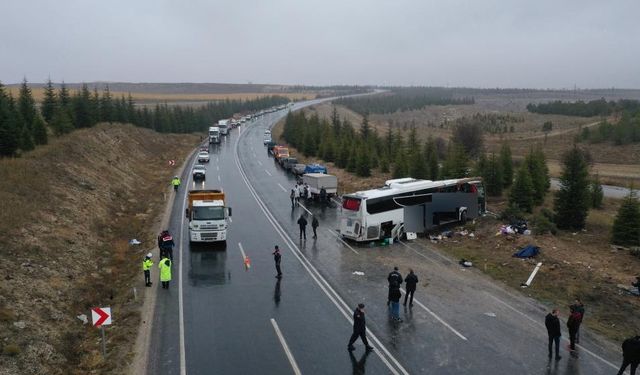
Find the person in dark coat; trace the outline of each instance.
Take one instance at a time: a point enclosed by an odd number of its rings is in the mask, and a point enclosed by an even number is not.
[[[560,360],[562,358],[559,354],[559,346],[561,334],[561,330],[560,323],[558,316],[558,309],[553,309],[551,313],[547,314],[545,321],[545,325],[547,329],[548,335],[548,355],[550,359],[552,356],[552,348],[554,342],[555,344],[555,354],[556,360]]]
[[[575,351],[576,337],[579,328],[581,317],[580,313],[571,308],[571,312],[567,322],[567,326],[569,331],[570,343],[570,347],[571,351]]]
[[[296,195],[295,188],[292,188],[290,194],[291,205],[293,209],[295,207]]]
[[[302,241],[303,237],[306,242],[306,227],[307,223],[308,223],[306,219],[303,213],[303,215],[301,215],[297,222],[299,226],[300,232],[300,238]]]
[[[578,328],[576,334],[576,343],[580,343],[580,327],[585,315],[585,309],[584,305],[579,298],[575,298],[574,304],[570,305],[570,309],[572,309],[580,315],[579,320]]]
[[[281,260],[281,254],[278,246],[276,245],[273,253],[272,253],[274,257],[275,266],[277,273],[276,278],[280,278],[282,277],[281,266],[280,268]]]
[[[406,292],[403,305],[406,306],[408,297],[410,296],[409,301],[409,307],[413,306],[413,300],[414,292],[415,292],[418,281],[418,277],[417,277],[412,269],[409,269],[409,273],[405,279],[406,288]]]
[[[401,293],[399,284],[394,280],[393,280],[390,286],[389,295],[390,302],[391,306],[391,311],[392,319],[398,322],[402,322],[399,313],[399,302],[401,297]]]
[[[622,375],[628,366],[631,365],[630,371],[631,375],[635,375],[638,367],[640,363],[640,336],[637,336],[626,339],[622,345],[623,355],[623,362],[617,375]]]
[[[403,280],[402,275],[399,273],[397,265],[393,271],[389,273],[388,277],[389,293],[387,304],[389,306],[390,304],[391,286],[394,281],[397,283],[398,287],[402,284]]]
[[[317,235],[316,230],[317,232],[317,227],[319,226],[319,222],[316,217],[317,216],[313,216],[312,223],[311,222],[313,233],[313,238],[316,239],[317,239]]]
[[[351,351],[355,350],[353,343],[360,337],[365,346],[366,350],[369,351],[375,349],[371,346],[370,346],[366,337],[366,329],[365,310],[364,312],[365,305],[361,302],[354,311],[353,316],[353,334],[352,334],[348,344],[348,350]]]

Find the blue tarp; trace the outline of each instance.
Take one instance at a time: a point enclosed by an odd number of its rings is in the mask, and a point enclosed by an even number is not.
[[[327,174],[327,169],[325,166],[318,164],[310,164],[305,167],[304,173],[322,173]]]
[[[514,252],[513,257],[524,258],[529,258],[534,257],[538,255],[540,251],[540,248],[536,246],[531,245],[527,245],[527,246],[521,249],[515,253]]]

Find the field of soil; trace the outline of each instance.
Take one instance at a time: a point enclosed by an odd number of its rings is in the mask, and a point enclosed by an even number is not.
[[[177,167],[168,167],[168,160],[175,159],[178,167],[200,139],[195,135],[167,135],[127,125],[102,124],[93,128],[76,131],[24,155],[19,159],[0,159],[0,230],[6,239],[0,249],[0,359],[0,374],[122,374],[133,358],[133,342],[140,324],[139,308],[145,288],[138,289],[138,300],[134,299],[132,285],[142,285],[140,263],[146,253],[155,246],[155,234],[152,230],[171,192],[169,182]],[[86,314],[91,320],[90,307],[111,306],[115,322],[106,328],[108,356],[104,359],[101,354],[99,330],[84,324],[76,316]],[[143,242],[140,246],[129,246],[128,241],[135,238]]]

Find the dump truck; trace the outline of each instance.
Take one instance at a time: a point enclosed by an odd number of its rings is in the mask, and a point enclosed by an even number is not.
[[[226,234],[232,212],[231,208],[225,206],[225,194],[221,189],[213,189],[211,190],[190,190],[187,195],[188,205],[185,214],[189,221],[189,238],[190,242],[212,242],[221,241],[226,242]]]
[[[324,188],[326,193],[326,200],[336,195],[337,191],[337,176],[321,173],[305,173],[302,177],[303,182],[309,186],[309,190],[313,199],[319,199],[320,195],[321,189]]]

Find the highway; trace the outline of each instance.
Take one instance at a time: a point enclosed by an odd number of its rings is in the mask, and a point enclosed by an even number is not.
[[[545,306],[496,284],[476,270],[461,269],[455,261],[424,245],[404,242],[386,247],[372,247],[343,242],[337,233],[339,207],[306,206],[291,208],[289,192],[295,181],[269,157],[263,143],[263,133],[287,113],[281,110],[230,131],[221,144],[212,146],[205,184],[195,184],[190,178],[192,159],[182,177],[184,182],[174,203],[169,229],[176,240],[172,281],[169,291],[158,288],[147,374],[527,374],[609,374],[616,370],[620,360],[619,345],[600,339],[583,328],[578,356],[571,356],[562,345],[562,361],[548,361],[546,331],[544,327]],[[233,213],[226,248],[189,245],[184,206],[186,188],[223,188]],[[414,308],[401,309],[402,323],[391,322],[387,309],[387,275],[396,264],[404,275],[413,266],[420,279]],[[352,355],[347,350],[347,342],[352,331],[352,311],[359,302],[365,302],[369,342],[377,349],[368,355],[359,340]],[[319,218],[318,240],[311,239],[311,227],[307,229],[307,241],[299,241],[296,220],[307,211]],[[277,280],[272,253],[275,244],[282,249],[283,279]],[[244,254],[252,260],[248,270],[243,264]],[[567,336],[564,314],[561,318],[563,322],[563,341]],[[293,110],[317,102],[297,103]]]

